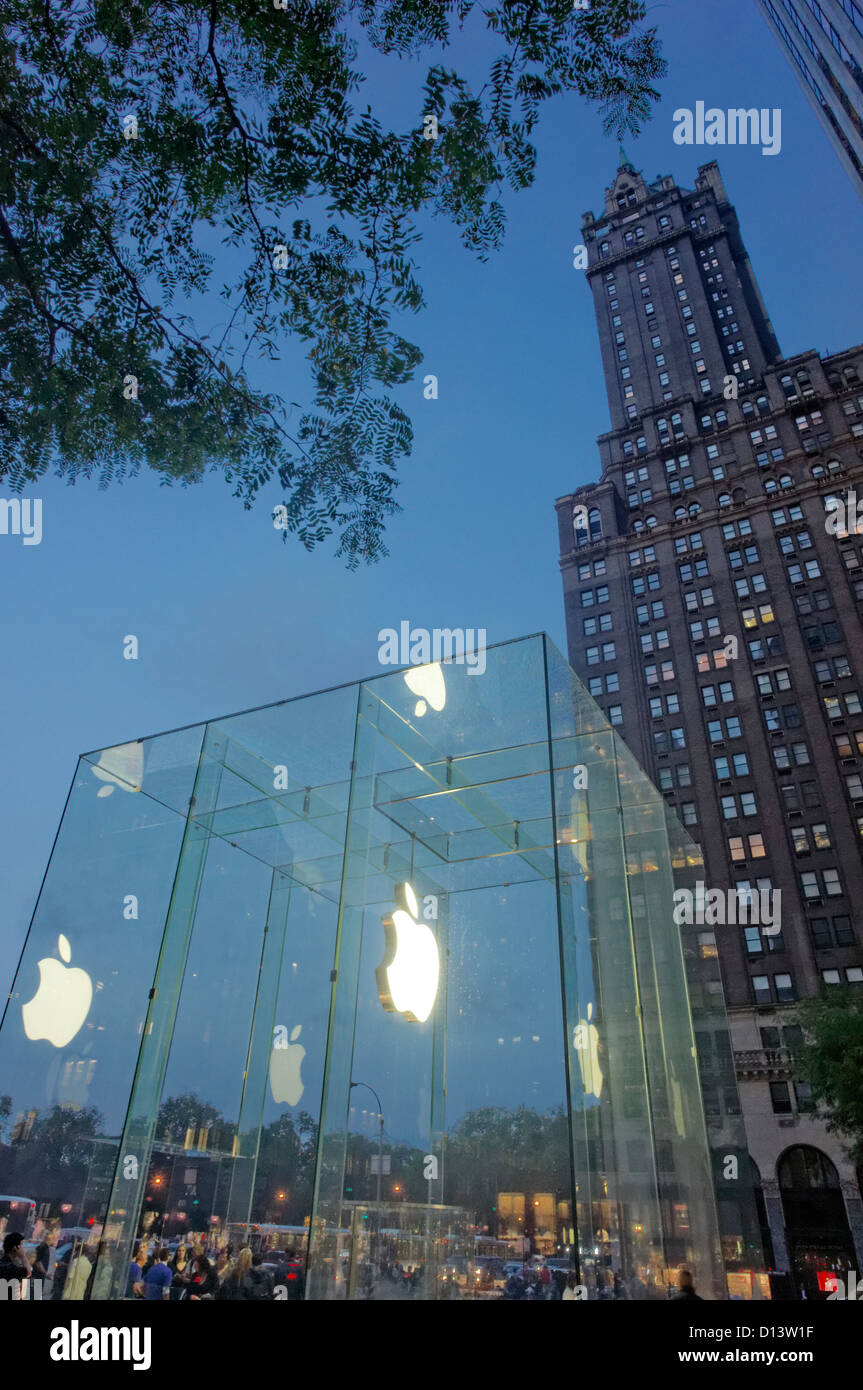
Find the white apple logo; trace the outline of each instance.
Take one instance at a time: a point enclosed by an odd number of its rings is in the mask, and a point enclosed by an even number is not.
[[[272,1096],[275,1102],[295,1106],[300,1100],[304,1090],[304,1084],[301,1077],[301,1066],[306,1053],[305,1048],[296,1041],[301,1033],[301,1025],[295,1025],[290,1034],[290,1040],[278,1038],[274,1041],[270,1056],[269,1077]],[[277,1028],[276,1033],[285,1033],[284,1028]]]
[[[446,706],[446,688],[443,673],[439,663],[436,662],[425,666],[413,668],[405,673],[403,677],[411,692],[421,697],[415,706],[414,712],[417,717],[422,717],[427,711],[428,704],[438,712]]]
[[[386,937],[385,958],[376,970],[377,986],[382,1005],[387,1011],[402,1013],[408,1020],[423,1022],[429,1017],[436,998],[439,979],[439,954],[436,939],[429,927],[420,921],[417,900],[410,883],[396,885],[397,910],[382,919]]]
[[[600,1098],[603,1082],[603,1078],[598,1051],[599,1031],[591,1021],[594,1006],[590,1003],[587,1010],[587,1020],[580,1019],[574,1030],[573,1037],[573,1045],[577,1051],[583,1086],[585,1093]]]
[[[97,764],[91,764],[94,775],[106,784],[99,789],[97,796],[101,798],[111,795],[115,785],[128,792],[140,792],[143,775],[143,745],[140,741],[102,750]]]
[[[68,968],[55,958],[47,957],[39,961],[40,981],[36,994],[30,1001],[22,1006],[22,1016],[26,1036],[32,1040],[46,1039],[59,1049],[65,1047],[79,1031],[85,1020],[91,1004],[93,989],[89,975],[81,968]],[[58,937],[58,950],[63,962],[68,963],[71,957],[71,947],[66,937],[61,933]]]

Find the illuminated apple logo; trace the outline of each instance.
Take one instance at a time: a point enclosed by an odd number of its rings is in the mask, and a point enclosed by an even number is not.
[[[431,664],[414,668],[403,673],[404,680],[411,692],[419,696],[414,712],[417,717],[422,717],[427,711],[428,706],[438,712],[446,706],[446,686],[440,664],[436,662]]]
[[[386,937],[385,959],[376,970],[376,981],[382,1005],[388,1012],[399,1012],[412,1021],[424,1022],[430,1015],[437,993],[439,978],[439,954],[436,939],[429,927],[420,921],[417,900],[410,883],[396,885],[397,910],[382,919]]]
[[[272,1096],[276,1103],[284,1103],[290,1106],[297,1105],[304,1091],[304,1084],[301,1077],[301,1066],[307,1050],[297,1041],[301,1032],[301,1025],[295,1025],[290,1034],[290,1041],[286,1038],[276,1037],[271,1052],[269,1070],[269,1077]],[[276,1034],[285,1034],[284,1028],[276,1028]]]
[[[32,1040],[46,1039],[58,1048],[63,1048],[73,1039],[83,1025],[89,1011],[93,992],[92,982],[88,974],[80,968],[70,968],[50,956],[39,961],[40,981],[36,994],[30,1001],[22,1006],[22,1016],[26,1036]],[[58,950],[63,962],[68,963],[71,957],[71,947],[66,937],[61,933],[58,937]]]
[[[590,1003],[587,1010],[587,1020],[580,1019],[574,1030],[573,1037],[573,1045],[577,1052],[583,1087],[585,1094],[600,1098],[603,1082],[603,1077],[599,1056],[599,1031],[591,1021],[594,1006]]]
[[[115,785],[127,792],[140,792],[143,775],[143,743],[134,742],[102,750],[97,764],[91,764],[94,775],[105,784],[96,792],[99,799],[112,795]]]

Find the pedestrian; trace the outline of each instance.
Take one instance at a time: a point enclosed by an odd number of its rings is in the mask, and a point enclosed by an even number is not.
[[[20,1233],[12,1231],[3,1237],[3,1253],[0,1259],[0,1278],[9,1281],[19,1281],[19,1297],[24,1297],[24,1282],[32,1276],[32,1272],[29,1261],[22,1247],[23,1237]]]
[[[249,1246],[245,1246],[239,1252],[236,1263],[222,1278],[217,1298],[232,1301],[244,1299],[244,1280],[252,1265],[252,1252]]]
[[[136,1291],[136,1285],[140,1285],[143,1277],[143,1263],[145,1258],[146,1248],[139,1244],[134,1248],[128,1270],[125,1295],[125,1299],[132,1299],[140,1296]]]
[[[143,1282],[145,1299],[149,1301],[167,1301],[170,1296],[170,1289],[173,1275],[168,1263],[170,1255],[169,1247],[162,1247],[158,1252],[157,1258],[151,1267],[144,1275]]]
[[[62,1296],[65,1301],[80,1301],[84,1299],[92,1271],[92,1252],[89,1246],[83,1245],[76,1257],[70,1259]]]
[[[193,1262],[193,1270],[189,1286],[189,1297],[190,1301],[213,1300],[219,1287],[219,1281],[210,1260],[204,1254],[198,1254]]]
[[[172,1301],[181,1301],[187,1297],[188,1288],[192,1272],[191,1262],[189,1258],[186,1245],[182,1242],[178,1247],[171,1264],[172,1278],[170,1296]]]
[[[42,1281],[42,1299],[51,1299],[53,1291],[54,1273],[56,1266],[56,1253],[57,1231],[56,1227],[45,1231],[42,1242],[36,1248],[32,1274]]]
[[[578,1286],[575,1273],[570,1273],[566,1278],[566,1284],[561,1297],[561,1301],[580,1301],[579,1296],[577,1292]]]
[[[520,1300],[523,1293],[523,1283],[516,1273],[512,1272],[506,1282],[504,1294],[505,1299],[512,1300]]]
[[[215,1274],[220,1286],[224,1280],[232,1271],[233,1265],[228,1252],[228,1248],[223,1246],[217,1251],[215,1263]]]
[[[693,1276],[688,1270],[681,1270],[678,1277],[678,1292],[674,1295],[672,1301],[682,1301],[693,1300],[702,1301],[695,1291]]]
[[[245,1299],[249,1301],[257,1301],[272,1300],[274,1289],[273,1278],[269,1271],[262,1268],[263,1264],[263,1258],[261,1254],[254,1254],[251,1259],[251,1267],[244,1277],[242,1288]]]

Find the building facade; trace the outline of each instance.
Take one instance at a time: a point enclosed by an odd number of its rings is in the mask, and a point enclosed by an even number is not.
[[[541,635],[484,649],[481,666],[435,662],[82,756],[0,1029],[1,1187],[32,1202],[41,1225],[60,1228],[68,1298],[122,1298],[137,1241],[302,1250],[309,1298],[397,1297],[391,1270],[414,1268],[421,1298],[501,1297],[503,1261],[552,1257],[596,1298],[624,1282],[631,1296],[665,1298],[682,1266],[692,1270],[704,1297],[727,1296],[681,936],[665,910],[678,875],[694,870],[696,848],[555,647]],[[707,969],[696,1013],[730,1057],[727,1019]],[[732,1185],[741,1211],[751,1190],[745,1167]]]
[[[863,5],[856,0],[756,0],[766,21],[783,50],[841,162],[859,193],[863,197]]]
[[[601,479],[557,501],[570,661],[703,851],[705,887],[724,890],[726,915],[704,918],[696,950],[720,957],[747,1133],[769,1231],[772,1266],[811,1288],[819,1270],[863,1266],[863,1212],[859,1180],[840,1144],[813,1115],[806,1087],[795,1079],[787,1047],[799,1034],[794,1001],[834,985],[863,986],[861,935],[863,799],[863,536],[837,507],[863,491],[863,346],[822,358],[813,350],[783,359],[716,163],[702,166],[691,190],[666,177],[648,185],[624,157],[600,217],[585,214],[583,231],[613,428],[599,439]],[[720,1123],[724,1106],[701,1047],[708,1123]],[[754,902],[775,903],[780,891],[781,921],[754,920]]]

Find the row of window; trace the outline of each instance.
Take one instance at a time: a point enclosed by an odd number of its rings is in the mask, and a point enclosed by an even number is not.
[[[770,1086],[771,1101],[773,1113],[779,1115],[789,1115],[795,1113],[811,1113],[815,1108],[810,1085],[802,1082],[771,1081]],[[793,1085],[794,1104],[792,1104],[791,1088]],[[767,977],[756,977],[761,980]]]
[[[762,485],[764,493],[769,496],[779,491],[789,491],[796,486],[793,476],[787,472],[776,477],[770,476],[765,478]],[[627,492],[627,504],[630,511],[637,509],[653,500],[652,486]],[[672,479],[668,486],[668,494],[672,499],[696,487],[696,480],[690,473],[679,479]],[[686,506],[678,506],[673,509],[672,516],[675,522],[696,518],[702,513],[701,503],[693,502]],[[742,488],[736,488],[733,493],[721,492],[716,497],[717,506],[722,510],[741,503],[746,499]],[[652,530],[660,523],[656,514],[634,520],[631,534],[642,534],[645,529]],[[711,469],[713,480],[724,478],[724,466],[718,465]],[[837,460],[830,460],[829,471],[840,471],[841,466]],[[813,476],[827,475],[822,465],[812,469]],[[781,456],[781,450],[774,450],[771,454]],[[840,536],[847,535],[847,531],[837,530]],[[646,468],[638,471],[646,473]],[[764,458],[766,465],[767,457],[765,453]]]
[[[848,717],[853,717],[863,712],[863,706],[859,692],[855,691],[849,691],[836,696],[822,695],[825,716],[832,721]]]
[[[776,477],[768,475],[762,483],[764,493],[769,496],[779,491],[789,491],[796,486],[793,476],[787,472]],[[652,486],[636,489],[632,483],[628,483],[627,504],[630,512],[653,500]],[[667,491],[670,498],[680,497],[686,490],[694,490],[697,481],[690,472],[681,477],[669,479]],[[723,492],[717,495],[716,501],[719,508],[726,509],[745,500],[744,489],[736,488],[733,493]],[[830,459],[825,466],[820,464],[811,469],[812,477],[817,479],[842,472],[842,466],[838,459]],[[673,519],[677,521],[698,516],[701,511],[700,503],[691,503],[688,508],[678,507],[673,510]],[[784,457],[782,447],[756,455],[760,467],[766,467]],[[673,472],[679,467],[688,469],[692,466],[688,455],[681,455],[665,461],[666,471]],[[641,533],[645,528],[652,529],[659,523],[656,515],[650,515],[642,521],[636,521],[632,526],[633,533]],[[711,478],[716,481],[725,478],[725,469],[721,463],[711,467]],[[648,475],[648,469],[643,467],[638,470],[639,477]],[[849,533],[844,529],[837,528],[837,533],[841,538]],[[627,472],[626,479],[634,478],[634,472]]]
[[[624,233],[623,241],[624,247],[631,247],[643,242],[647,234],[643,225],[639,225],[634,228],[630,228]],[[628,207],[634,207],[637,203],[637,195],[635,191],[630,189],[617,195],[617,206],[619,210],[624,210]],[[670,216],[662,213],[657,219],[657,228],[660,233],[671,229],[672,223]],[[605,239],[599,245],[601,259],[607,259],[611,253],[611,243]],[[651,211],[646,207],[645,211]]]
[[[586,649],[586,657],[588,665],[593,665],[613,660],[616,658],[615,642],[608,642],[598,646],[591,646]]]
[[[771,422],[749,430],[749,438],[758,466],[764,468],[783,459],[785,455],[776,426]],[[831,441],[833,435],[825,426],[822,411],[813,411],[794,418],[805,452],[811,452]],[[669,444],[671,435],[680,441],[687,437],[681,414],[676,412],[671,418],[671,429],[667,419],[656,420],[655,427],[660,444]],[[723,407],[714,412],[706,412],[699,418],[699,429],[703,435],[729,429],[728,413]],[[863,438],[863,423],[856,422],[856,416],[863,413],[863,395],[842,403],[843,414],[851,421],[851,434]],[[763,394],[757,397],[754,404],[750,401],[740,402],[743,418],[773,413],[769,398]],[[647,454],[647,440],[643,434],[636,438],[623,441],[624,458]],[[818,465],[811,471],[818,477],[839,471],[840,461],[832,458],[826,465]],[[661,336],[653,335],[650,344],[655,350],[662,347]],[[737,331],[737,324],[733,322],[721,331],[728,337],[728,330]],[[697,331],[693,322],[687,325],[687,333],[693,337]],[[791,377],[782,377],[783,388],[791,381]],[[622,344],[624,338],[621,332],[617,337]],[[712,458],[716,457],[716,446],[713,446]],[[718,310],[717,318],[726,311]],[[619,325],[621,321],[618,317],[614,322]]]
[[[589,694],[594,697],[600,696],[604,693],[616,693],[620,690],[619,681],[619,674],[615,671],[606,675],[590,678],[588,685]],[[619,706],[615,708],[620,710],[620,717],[611,720],[612,723],[619,724],[623,722],[622,710]]]
[[[575,542],[578,547],[600,540],[603,536],[601,514],[598,508],[587,509],[577,504],[574,508],[573,518]]]
[[[761,974],[752,976],[751,981],[755,1002],[761,1004],[794,1002],[798,997],[797,990],[792,975],[787,972],[780,972],[770,977]],[[844,982],[850,985],[863,984],[863,968],[856,966],[847,966],[844,971]],[[826,985],[837,985],[843,983],[842,972],[836,968],[821,970],[822,979]],[[780,1095],[783,1091],[787,1093],[788,1082],[771,1082],[771,1095]],[[776,1113],[789,1113],[781,1110]],[[774,1110],[778,1109],[774,1101]]]
[[[800,740],[785,744],[774,744],[771,749],[776,771],[786,771],[796,767],[810,766],[812,761],[807,741]],[[739,716],[707,721],[708,738],[712,744],[722,744],[743,736]],[[668,730],[658,730],[653,733],[654,754],[665,754],[671,749],[681,749],[686,747],[685,731],[681,727]],[[722,777],[718,768],[734,767],[737,775],[745,775],[736,771],[740,767],[749,765],[745,754],[733,755],[730,765],[726,759],[715,759],[717,776]],[[786,801],[786,810],[799,810],[800,806],[795,783],[789,783],[780,789]],[[821,804],[815,782],[800,785],[807,788],[804,798],[804,808],[811,809]],[[863,779],[857,774],[849,774],[846,780],[849,784],[849,793],[863,796]],[[677,713],[679,708],[677,695],[666,696],[666,713]],[[654,718],[661,717],[660,697],[656,704],[651,700],[651,710]],[[659,785],[663,791],[668,789],[660,775]],[[863,752],[863,748],[858,741],[858,750]]]

